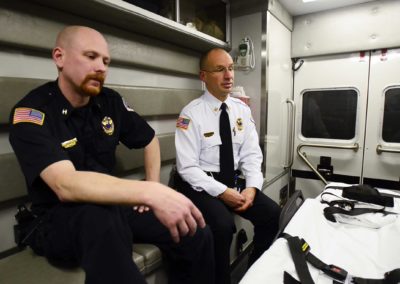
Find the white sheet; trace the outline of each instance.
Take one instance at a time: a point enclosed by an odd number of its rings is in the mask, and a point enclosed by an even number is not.
[[[289,223],[285,232],[293,236],[298,236],[304,239],[309,243],[312,253],[326,263],[336,265],[348,271],[351,275],[366,278],[383,278],[384,273],[400,267],[400,215],[390,215],[396,216],[394,221],[378,229],[374,229],[339,223],[333,223],[325,219],[322,209],[328,205],[321,204],[319,197],[315,199],[307,199]],[[283,283],[283,274],[285,270],[295,278],[299,279],[294,266],[286,240],[281,237],[255,262],[245,275],[239,284]],[[315,283],[327,283],[332,284],[332,279],[308,264],[309,269]],[[395,211],[400,212],[400,199],[395,197]],[[332,190],[340,195],[342,191]]]

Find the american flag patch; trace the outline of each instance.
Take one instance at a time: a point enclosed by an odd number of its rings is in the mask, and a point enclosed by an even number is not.
[[[186,129],[188,128],[190,121],[190,119],[182,117],[180,117],[177,119],[176,126],[177,128]]]
[[[13,120],[13,124],[15,124],[23,122],[32,123],[40,125],[43,125],[45,114],[37,110],[30,108],[16,108],[14,112]]]

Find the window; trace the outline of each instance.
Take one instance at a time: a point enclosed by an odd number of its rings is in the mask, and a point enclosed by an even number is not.
[[[400,118],[400,88],[399,87],[393,88],[388,89],[385,93],[385,98],[384,111],[382,133],[382,138],[385,142],[400,143],[400,128],[399,124]]]
[[[356,90],[352,89],[334,89],[330,90],[320,90],[306,91],[302,97],[302,108],[301,131],[302,135],[307,138],[340,139],[350,140],[355,137],[357,110],[357,104],[358,94]]]

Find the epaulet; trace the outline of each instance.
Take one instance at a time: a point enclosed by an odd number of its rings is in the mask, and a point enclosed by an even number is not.
[[[246,107],[250,107],[248,105],[241,100],[237,98],[231,97],[232,101],[232,102],[242,105]]]
[[[51,84],[55,83],[53,82],[48,82],[32,90],[23,98],[16,104],[19,105],[25,105],[33,108],[37,108],[39,109],[45,105],[49,104],[53,99],[54,97],[51,93]]]
[[[202,102],[201,98],[197,98],[193,100],[184,107],[184,110],[188,111],[189,110],[198,105]]]

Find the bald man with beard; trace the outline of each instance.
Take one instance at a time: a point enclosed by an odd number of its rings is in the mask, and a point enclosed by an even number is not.
[[[68,26],[59,33],[52,54],[53,60],[58,70],[58,78],[33,90],[16,105],[10,114],[10,142],[15,152],[25,176],[33,212],[37,217],[27,229],[30,233],[27,243],[37,254],[44,255],[50,262],[64,266],[81,266],[86,272],[86,283],[146,283],[132,259],[132,243],[151,243],[157,245],[165,253],[166,259],[172,262],[168,267],[169,283],[214,283],[214,270],[212,236],[199,210],[183,195],[159,183],[160,171],[160,149],[154,130],[135,112],[128,106],[117,92],[103,86],[111,59],[107,42],[99,32],[89,27],[77,26]],[[129,148],[144,148],[146,181],[120,179],[111,175],[115,164],[115,150],[120,141]]]

